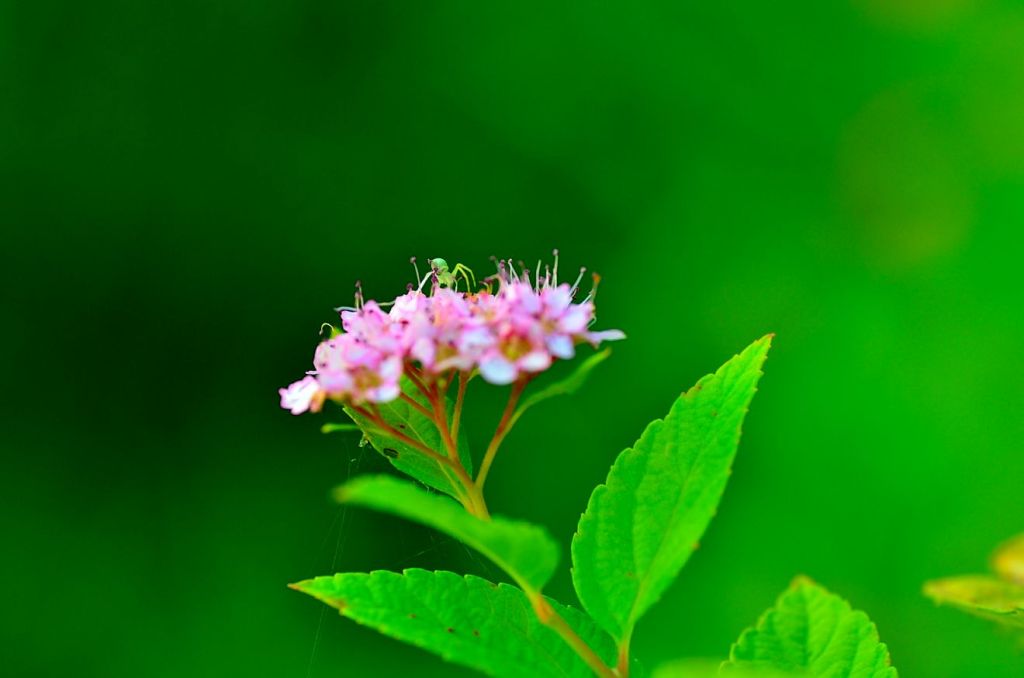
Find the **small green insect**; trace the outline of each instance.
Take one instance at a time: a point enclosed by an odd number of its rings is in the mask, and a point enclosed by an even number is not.
[[[453,269],[449,270],[449,266],[445,260],[441,258],[434,258],[429,262],[434,273],[437,277],[438,283],[442,286],[448,287],[457,290],[460,276],[466,282],[467,290],[471,290],[477,286],[475,275],[472,270],[458,262]]]

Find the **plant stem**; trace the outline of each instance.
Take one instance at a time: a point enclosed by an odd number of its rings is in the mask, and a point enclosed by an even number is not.
[[[453,380],[457,370],[452,367],[445,376],[442,382],[442,386],[439,390],[439,394],[442,398],[446,396],[449,387]]]
[[[619,678],[628,678],[629,672],[629,664],[630,644],[632,629],[629,629],[619,645],[618,652],[618,658],[616,672]]]
[[[466,471],[460,459],[456,442],[449,425],[447,411],[444,398],[436,387],[432,385],[428,397],[433,409],[433,415],[428,414],[432,419],[444,442],[451,466],[456,469],[471,506],[465,506],[469,512],[484,520],[490,520],[490,515],[483,496],[482,489],[476,486]]]
[[[429,410],[413,398],[404,392],[401,392],[400,397],[409,404],[425,416],[429,418],[433,416],[430,410]]]
[[[451,429],[451,436],[454,440],[458,441],[458,436],[464,399],[467,386],[470,379],[469,373],[465,372],[460,372],[459,379],[459,384],[453,414]]]
[[[430,398],[431,391],[426,386],[417,369],[410,363],[406,363],[406,368],[405,372],[408,377],[421,392],[425,397]]]
[[[471,501],[475,507],[475,510],[467,509],[471,513],[482,520],[489,521],[491,517],[483,495],[479,488],[478,488],[471,482],[465,489],[469,492]]]
[[[450,429],[445,404],[435,389],[430,399],[433,410],[433,419],[446,447],[449,458],[461,467],[461,462],[459,459],[458,450],[451,433]]]
[[[527,590],[527,594],[538,618],[545,625],[553,629],[594,672],[598,676],[602,678],[617,678],[616,672],[609,668],[597,654],[551,606],[543,596],[538,592]]]
[[[483,487],[495,456],[504,438],[511,428],[516,405],[529,380],[529,376],[520,379],[513,384],[504,412],[485,453],[476,482],[477,488],[482,492]]]

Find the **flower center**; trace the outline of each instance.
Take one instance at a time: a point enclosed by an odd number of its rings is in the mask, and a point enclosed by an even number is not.
[[[531,346],[527,339],[521,336],[513,336],[502,343],[501,348],[502,353],[511,361],[515,361],[530,352]]]
[[[353,382],[357,390],[363,391],[375,388],[381,385],[382,381],[379,375],[371,369],[364,367],[358,367],[353,372]]]

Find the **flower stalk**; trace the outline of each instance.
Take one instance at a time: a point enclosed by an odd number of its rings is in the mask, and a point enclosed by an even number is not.
[[[514,423],[514,414],[516,406],[522,393],[529,381],[529,377],[524,377],[513,384],[508,401],[483,458],[475,484],[482,491],[493,461],[502,442]]]

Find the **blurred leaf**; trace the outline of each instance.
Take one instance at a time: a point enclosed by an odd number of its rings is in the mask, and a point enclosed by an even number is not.
[[[725,486],[740,437],[740,427],[754,393],[771,341],[770,335],[760,339],[677,399],[666,419],[652,421],[634,447],[621,453],[610,471],[606,484],[595,488],[572,543],[573,583],[586,610],[620,642],[628,640],[636,622],[661,596],[690,556],[715,512]]]
[[[924,592],[938,604],[952,606],[971,614],[1019,629],[1024,629],[1024,586],[1010,582],[1004,581],[988,575],[967,575],[930,581],[925,584]]]
[[[383,432],[370,421],[346,405],[345,411],[363,432],[366,438],[375,449],[386,457],[394,467],[428,486],[457,498],[462,494],[452,471],[443,464],[421,452],[412,446]],[[386,423],[410,438],[437,452],[442,457],[447,456],[443,439],[432,418],[428,418],[406,401],[400,398],[378,406],[381,416]],[[462,427],[457,443],[460,460],[467,473],[472,476],[472,461],[464,427]],[[404,393],[429,410],[431,404],[412,382],[403,376],[401,387]],[[446,408],[450,411],[450,401],[446,399]]]
[[[410,482],[387,476],[377,475],[359,477],[336,489],[335,496],[338,501],[370,508],[402,517],[429,526],[465,543],[491,559],[525,589],[538,591],[549,581],[559,561],[559,548],[543,528],[532,524],[495,517],[488,521],[477,518],[449,498],[428,492]]]
[[[723,668],[721,661],[694,659],[685,659],[673,661],[658,667],[652,674],[652,678],[719,678],[719,676],[728,676],[732,678],[789,678],[797,674],[790,672],[784,672],[769,668],[757,667],[736,667],[732,666]]]
[[[322,433],[326,434],[338,432],[348,432],[361,431],[360,427],[356,424],[336,423],[329,423],[322,425],[321,430]]]
[[[383,571],[343,574],[303,581],[291,586],[338,609],[341,614],[384,634],[430,651],[452,662],[471,667],[487,674],[506,678],[565,677],[590,678],[594,674],[557,634],[538,620],[526,595],[517,588],[471,576],[460,576],[450,572],[410,569],[401,574]],[[586,615],[549,599],[549,603],[586,642],[607,662],[614,657],[615,651],[610,639]]]
[[[1009,582],[1024,585],[1024,533],[1011,539],[999,546],[993,554],[991,561],[993,571],[1001,578]]]
[[[785,671],[802,671],[811,676],[854,678],[895,678],[898,672],[891,665],[887,647],[879,641],[877,630],[865,613],[853,610],[845,600],[807,579],[800,577],[779,598],[774,607],[765,612],[754,628],[747,629],[733,646],[728,667],[761,667]],[[722,675],[732,675],[728,669]]]
[[[652,678],[718,678],[721,661],[701,660],[677,660],[658,666],[652,674]]]
[[[573,394],[583,386],[592,370],[611,355],[611,349],[607,348],[590,356],[578,364],[569,376],[549,385],[525,398],[516,410],[509,425],[509,429],[530,407],[553,397]]]

